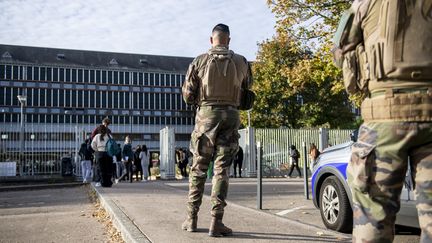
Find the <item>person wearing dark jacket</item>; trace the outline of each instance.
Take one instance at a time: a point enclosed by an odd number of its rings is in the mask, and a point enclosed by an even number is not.
[[[143,169],[141,163],[140,154],[142,150],[141,146],[139,145],[135,148],[134,155],[134,164],[136,169],[135,170],[135,176],[137,181],[139,181],[143,179]],[[138,178],[141,176],[141,179]]]
[[[120,182],[126,175],[131,184],[133,180],[132,162],[133,164],[134,153],[133,153],[131,141],[129,136],[126,136],[125,141],[122,152],[122,159],[124,164],[125,170],[125,171],[121,177],[116,180],[116,184],[119,180]]]
[[[239,176],[241,179],[242,175],[241,176],[242,171],[241,168],[242,170],[243,155],[243,151],[241,147],[239,145],[239,149],[234,159],[234,164],[233,162],[234,170],[234,177],[238,176],[237,175],[237,166],[238,168]]]
[[[294,145],[291,145],[291,153],[290,151],[291,163],[290,170],[288,175],[290,178],[293,171],[295,167],[297,171],[298,172],[298,176],[301,177],[301,173],[300,169],[298,165],[298,161],[300,157],[300,153],[299,152]]]
[[[90,140],[88,139],[87,138],[83,144],[82,142],[79,152],[80,157],[81,155],[81,167],[82,171],[83,183],[88,183],[90,179],[91,171],[91,167],[92,153],[91,149]]]

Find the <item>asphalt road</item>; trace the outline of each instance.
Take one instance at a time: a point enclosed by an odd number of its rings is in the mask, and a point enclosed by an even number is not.
[[[325,230],[325,227],[321,220],[320,211],[315,208],[311,199],[306,200],[304,193],[304,184],[303,179],[296,179],[280,178],[278,179],[264,179],[262,191],[263,192],[262,203],[262,209],[266,212],[288,218],[307,224],[317,226]],[[228,200],[234,203],[251,208],[257,209],[257,183],[255,178],[230,178]],[[397,226],[397,234],[394,241],[396,243],[416,243],[420,241],[419,230]],[[184,190],[188,190],[188,182],[185,180],[167,183],[170,186]],[[206,184],[205,194],[210,195],[211,191],[211,184],[209,180]],[[351,237],[348,233],[346,237]]]

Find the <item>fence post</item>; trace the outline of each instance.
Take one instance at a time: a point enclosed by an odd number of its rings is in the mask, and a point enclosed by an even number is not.
[[[249,177],[255,177],[257,172],[256,167],[256,154],[255,147],[256,149],[255,140],[255,132],[254,128],[250,127],[247,127],[246,134],[246,141],[244,150],[245,160],[247,164],[248,171],[246,176]]]
[[[160,174],[162,179],[175,179],[175,138],[174,128],[165,127],[164,129],[160,130],[160,155],[161,159],[160,164]]]
[[[329,135],[329,130],[326,128],[319,128],[319,150],[322,151],[326,148],[328,147]]]
[[[261,143],[259,142],[257,142],[257,209],[262,209],[262,168],[262,150]]]
[[[303,143],[304,159],[303,173],[304,175],[304,192],[306,199],[309,199],[309,194],[308,177],[308,170],[307,155],[307,151],[306,144],[304,141]]]

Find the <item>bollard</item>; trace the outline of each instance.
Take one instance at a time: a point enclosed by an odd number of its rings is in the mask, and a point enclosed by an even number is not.
[[[259,142],[257,142],[257,209],[262,209],[262,150],[261,143]]]
[[[305,197],[308,201],[309,197],[309,193],[308,178],[308,170],[307,155],[308,157],[307,151],[306,144],[307,143],[303,142],[304,156],[304,164],[303,168],[304,180],[304,184],[305,192],[304,190]]]

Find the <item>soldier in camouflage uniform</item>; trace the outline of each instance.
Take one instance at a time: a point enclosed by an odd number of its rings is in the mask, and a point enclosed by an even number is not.
[[[432,61],[432,0],[355,0],[350,10],[343,15],[335,39],[336,44],[335,53],[336,62],[343,68],[345,87],[350,94],[361,93],[365,98],[361,108],[364,121],[359,131],[358,141],[353,145],[351,160],[347,168],[348,182],[352,189],[354,226],[353,233],[353,242],[392,242],[394,238],[394,226],[396,215],[400,208],[400,196],[409,162],[412,170],[412,176],[415,182],[415,190],[420,227],[422,231],[421,242],[432,242]]]
[[[239,137],[238,130],[240,123],[238,107],[240,103],[241,88],[249,88],[251,84],[251,77],[249,64],[243,56],[236,54],[228,48],[229,40],[229,27],[223,24],[219,24],[214,27],[210,40],[212,47],[208,52],[199,56],[190,64],[182,90],[183,96],[186,103],[197,107],[194,130],[191,135],[190,150],[193,154],[193,163],[191,169],[189,181],[189,193],[187,207],[188,218],[182,225],[182,229],[191,232],[197,231],[197,216],[202,200],[207,171],[210,161],[214,160],[214,173],[212,184],[211,203],[212,207],[211,212],[212,220],[209,230],[209,235],[215,237],[223,236],[232,234],[232,230],[225,226],[222,222],[228,189],[228,172],[234,156],[238,150],[238,141]]]

